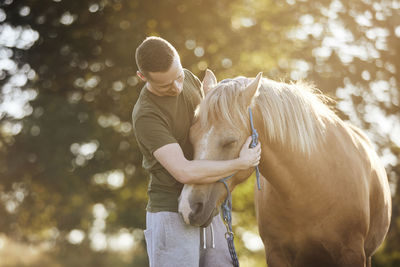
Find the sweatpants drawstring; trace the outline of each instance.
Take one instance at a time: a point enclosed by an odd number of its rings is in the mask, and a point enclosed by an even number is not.
[[[212,248],[215,248],[215,242],[214,233],[212,221],[210,227],[211,232],[212,242]]]
[[[208,248],[206,246],[206,228],[202,228],[203,236],[203,249],[204,249]]]
[[[209,225],[211,236],[211,240],[212,242],[211,247],[214,248],[215,248],[215,238],[214,233],[213,224],[211,221],[210,227]],[[202,228],[203,247],[203,249],[207,249],[206,232],[207,227],[203,227],[205,228]]]

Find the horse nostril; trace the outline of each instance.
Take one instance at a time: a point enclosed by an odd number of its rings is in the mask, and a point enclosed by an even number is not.
[[[192,210],[192,214],[197,214],[201,212],[203,208],[203,203],[199,202],[194,204],[193,203]]]

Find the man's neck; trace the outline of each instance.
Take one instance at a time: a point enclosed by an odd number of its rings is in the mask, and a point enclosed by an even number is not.
[[[161,95],[151,88],[151,87],[150,83],[146,82],[145,86],[145,90],[146,89],[151,93],[157,96],[161,97],[164,95]]]

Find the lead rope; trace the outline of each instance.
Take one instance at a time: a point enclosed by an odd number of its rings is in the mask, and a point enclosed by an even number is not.
[[[235,175],[233,174],[217,181],[223,183],[227,191],[227,196],[221,207],[222,218],[225,225],[228,231],[224,234],[227,241],[229,250],[233,263],[234,267],[239,267],[239,263],[235,249],[234,242],[234,234],[232,230],[232,199],[230,190],[226,181]],[[258,134],[255,128],[254,128],[252,112],[249,106],[249,111],[250,123],[252,132],[251,137],[252,135],[252,141],[250,145],[250,149],[254,147],[258,144]],[[258,166],[255,167],[256,172],[257,184],[259,191],[261,189],[260,185],[259,170]]]
[[[221,181],[224,184],[228,193],[228,195],[224,202],[221,206],[222,214],[223,221],[227,229],[227,232],[225,233],[225,237],[227,241],[229,250],[233,263],[234,267],[239,267],[239,263],[235,249],[234,242],[234,234],[232,230],[232,203],[231,194],[228,186],[226,182],[226,180],[233,176],[229,176],[219,181]]]
[[[252,112],[250,106],[249,108],[249,112],[250,122],[252,133],[252,141],[250,145],[250,148],[254,148],[258,143],[258,134],[255,128],[254,128]],[[256,172],[256,176],[258,189],[259,191],[261,189],[260,184],[260,176],[258,164],[255,168]]]

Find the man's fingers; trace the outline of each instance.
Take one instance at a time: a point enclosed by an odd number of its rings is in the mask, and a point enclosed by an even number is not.
[[[259,142],[253,149],[257,151],[260,150],[261,150],[261,146]]]
[[[261,147],[259,143],[257,146],[253,148],[257,153],[260,153],[261,151]]]
[[[251,136],[250,136],[246,139],[245,146],[248,147],[249,147],[250,143],[252,140]]]

